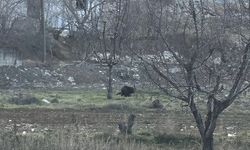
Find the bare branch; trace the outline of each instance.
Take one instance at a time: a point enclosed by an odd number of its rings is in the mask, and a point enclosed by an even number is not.
[[[227,95],[226,100],[223,101],[223,106],[222,110],[226,109],[226,108],[232,104],[232,103],[240,93],[244,92],[241,90],[239,90],[243,92],[237,92],[236,94],[237,89],[240,89],[241,88],[240,81],[241,81],[248,64],[249,60],[248,55],[249,49],[250,51],[250,43],[248,43],[245,48],[243,55],[241,64],[240,65],[238,73],[237,72],[236,77],[233,85],[230,91],[228,97]]]
[[[186,98],[185,97],[177,96],[172,93],[167,89],[169,88],[163,88],[160,83],[156,82],[149,72],[146,66],[144,64],[144,68],[148,76],[152,82],[156,85],[166,94],[174,98],[181,100],[185,102],[188,102]]]

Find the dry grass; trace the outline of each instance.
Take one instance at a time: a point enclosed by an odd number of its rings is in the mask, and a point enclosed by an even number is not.
[[[197,150],[201,149],[201,145],[199,141],[196,137],[191,136],[179,135],[172,135],[164,134],[157,136],[153,136],[153,139],[148,138],[148,135],[143,136],[135,135],[127,136],[117,135],[115,136],[108,133],[97,133],[87,134],[83,132],[80,132],[73,127],[55,130],[48,130],[43,132],[35,133],[22,133],[16,132],[14,126],[12,130],[6,131],[0,131],[0,150],[188,150]],[[215,149],[222,150],[248,150],[250,147],[250,143],[242,143],[240,140],[235,139],[231,141],[221,140],[216,142]]]
[[[0,144],[1,150],[154,150],[159,150],[162,148],[158,148],[153,145],[144,144],[135,140],[132,140],[128,138],[124,138],[124,140],[119,139],[110,137],[104,137],[106,136],[96,138],[94,137],[90,138],[85,135],[65,130],[63,132],[62,130],[51,133],[28,134],[9,132],[2,132],[1,135]]]

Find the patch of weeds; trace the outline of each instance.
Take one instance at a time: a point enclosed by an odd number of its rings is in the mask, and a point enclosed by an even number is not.
[[[134,141],[138,143],[141,143],[150,144],[154,143],[154,139],[153,136],[149,135],[141,135],[135,134],[137,135],[132,135],[130,138]],[[144,133],[147,134],[149,133]]]
[[[120,134],[115,136],[109,133],[103,133],[99,134],[96,134],[94,137],[95,140],[101,140],[109,142],[112,141],[117,143],[118,144],[122,142],[126,141],[130,143],[144,143],[146,144],[153,143],[153,138],[148,136],[144,136],[135,134],[129,135],[124,135]]]
[[[119,101],[120,100],[125,100],[125,97],[119,97],[115,96],[114,99]]]
[[[102,140],[109,141],[111,139],[117,139],[115,140],[119,141],[119,137],[113,136],[112,134],[105,132],[101,133],[95,133],[93,136],[94,139],[97,140]]]
[[[136,112],[140,111],[140,108],[139,107],[135,107],[130,104],[124,103],[111,103],[106,105],[105,105],[99,108],[100,110],[109,112],[110,111],[124,111],[129,112],[133,112],[137,111]]]
[[[82,102],[82,99],[78,98],[77,101],[78,102]]]
[[[142,131],[136,134],[139,134],[137,135],[144,136],[152,136],[152,133],[151,133],[147,131]]]
[[[177,145],[188,143],[189,144],[193,143],[194,144],[199,143],[200,140],[197,137],[189,135],[171,135],[171,134],[169,135],[165,133],[164,134],[160,134],[154,137],[155,142],[158,144],[162,144]]]
[[[57,98],[57,99],[61,98],[61,96],[57,94],[50,94],[49,97],[53,98]]]
[[[20,96],[11,98],[7,101],[11,104],[22,105],[29,105],[36,104],[40,105],[41,103],[41,101],[35,97],[31,96],[27,95],[29,96]]]
[[[106,109],[107,109],[110,110],[108,109],[115,110],[126,110],[130,109],[130,106],[129,106],[125,104],[120,104],[113,103],[105,105],[101,108]]]
[[[151,124],[151,122],[147,120],[145,120],[144,119],[143,124],[148,124],[146,125]]]
[[[5,106],[5,105],[1,103],[0,106],[0,108],[4,108]]]

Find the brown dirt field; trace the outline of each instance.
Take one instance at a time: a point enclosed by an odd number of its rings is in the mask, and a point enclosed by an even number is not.
[[[27,130],[30,128],[35,128],[42,129],[46,128],[51,129],[60,128],[70,126],[74,126],[73,120],[75,120],[79,126],[85,130],[98,132],[109,131],[114,132],[117,128],[117,123],[125,119],[128,114],[128,112],[125,113],[116,111],[88,110],[62,109],[47,109],[43,108],[35,109],[21,108],[16,109],[0,109],[0,127],[10,129],[13,127],[14,122],[19,125],[20,131]],[[191,115],[179,112],[170,112],[146,111],[142,113],[136,113],[136,119],[135,130],[140,129],[144,129],[158,131],[168,133],[180,133],[182,132],[187,134],[191,133],[196,135],[198,133],[195,124]],[[247,114],[239,114],[235,116],[227,115],[228,114],[221,116],[221,117],[217,124],[217,132],[225,132],[225,127],[232,126],[237,126],[237,129],[241,131],[250,131],[250,119]],[[186,129],[181,131],[180,130],[181,128]]]
[[[60,128],[65,126],[69,126],[74,125],[73,120],[76,120],[79,126],[90,130],[101,131],[111,129],[114,131],[117,129],[117,123],[126,119],[126,118],[129,113],[120,112],[109,110],[111,111],[93,110],[85,110],[63,109],[47,109],[43,108],[35,109],[21,108],[16,109],[0,109],[0,127],[4,128],[13,126],[13,123],[20,124],[20,128],[28,124],[32,127],[33,126],[39,126],[39,128],[43,128],[48,127],[49,129]],[[146,112],[142,114],[140,113],[136,113],[136,123],[135,128],[149,128],[159,130],[170,130],[168,129],[174,130],[177,126],[181,126],[182,121],[177,118],[170,117],[174,115],[154,111]],[[22,129],[19,130],[22,131]]]
[[[81,123],[79,124],[96,124],[100,123],[113,124],[125,119],[127,114],[129,113],[113,111],[91,110],[87,110],[63,109],[47,109],[43,108],[33,109],[23,108],[19,108],[17,109],[0,109],[0,120],[3,121],[15,120],[16,123],[27,123],[31,124],[52,125],[59,125],[57,126],[63,125],[72,124],[72,119],[75,118]],[[145,121],[153,123],[155,122],[160,123],[158,122],[165,123],[163,121],[169,117],[166,113],[154,112],[147,112],[142,114],[138,113],[136,115],[136,120],[139,124]]]

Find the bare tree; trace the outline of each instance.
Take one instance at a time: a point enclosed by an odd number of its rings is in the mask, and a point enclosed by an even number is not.
[[[101,7],[105,1],[103,0],[79,0],[75,1],[69,0],[64,0],[63,3],[63,10],[65,18],[64,23],[65,21],[65,27],[62,27],[69,30],[70,34],[69,44],[73,47],[75,47],[75,52],[78,58],[78,59],[83,60],[87,59],[89,54],[93,52],[92,50],[95,49],[98,44],[98,34],[100,23],[99,23],[101,12],[98,11],[102,8]]]
[[[21,15],[19,14],[22,14],[18,11],[18,7],[21,8],[22,8],[21,4],[23,3],[23,0],[2,0],[0,3],[0,36],[3,36],[8,34],[12,30],[15,23]]]
[[[101,47],[102,51],[99,51],[99,54],[101,54],[101,57],[96,51],[95,53],[97,57],[100,64],[108,68],[107,71],[107,79],[108,77],[107,86],[107,97],[108,99],[112,99],[113,90],[112,86],[113,82],[112,84],[113,79],[112,74],[114,66],[118,64],[119,60],[119,55],[121,51],[121,45],[123,41],[124,35],[127,35],[123,32],[126,32],[124,28],[125,22],[127,16],[129,4],[129,0],[124,1],[120,0],[117,0],[113,2],[112,1],[108,2],[104,5],[103,12],[104,15],[102,19],[103,19],[103,29],[100,37]]]
[[[250,85],[246,78],[249,73],[248,66],[250,58],[249,56],[250,46],[250,38],[247,32],[249,25],[249,12],[246,18],[238,15],[244,13],[241,9],[236,9],[233,13],[233,9],[227,5],[223,8],[225,13],[218,13],[207,3],[202,0],[196,3],[192,0],[187,1],[179,1],[171,7],[162,4],[163,0],[156,3],[147,0],[147,6],[154,23],[151,27],[153,28],[153,34],[157,35],[161,38],[155,42],[160,42],[165,47],[153,46],[150,52],[155,55],[149,59],[143,55],[137,55],[143,61],[150,80],[168,95],[185,103],[189,107],[197,125],[202,141],[202,150],[213,150],[213,136],[216,126],[216,122],[220,114],[234,102],[241,93],[250,87]],[[204,118],[202,112],[199,108],[206,108],[206,117]],[[224,23],[226,18],[231,20],[231,24]],[[202,98],[204,101],[200,102],[198,98]],[[201,102],[207,107],[202,107]],[[171,70],[176,67],[176,71]],[[232,38],[236,36],[240,38]]]

